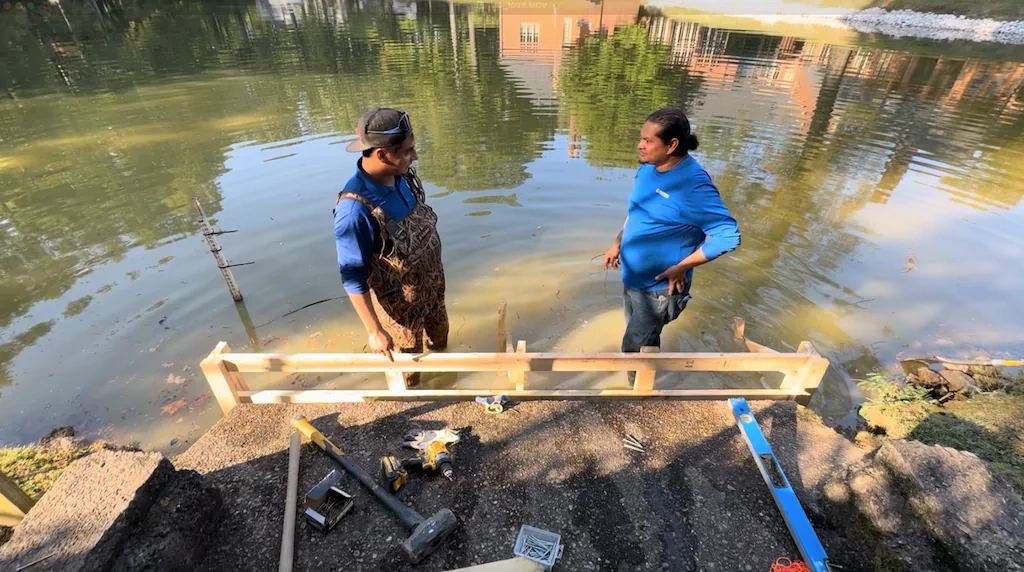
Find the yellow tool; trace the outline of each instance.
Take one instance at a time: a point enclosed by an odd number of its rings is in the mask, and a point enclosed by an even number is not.
[[[452,465],[452,457],[448,451],[447,445],[444,441],[436,440],[428,443],[425,449],[420,449],[419,457],[406,460],[403,464],[404,467],[418,468],[429,471],[438,471],[449,480],[453,480],[454,471]]]
[[[392,492],[397,492],[408,480],[408,469],[414,469],[424,471],[435,471],[452,481],[454,476],[453,463],[453,457],[448,450],[448,444],[457,442],[460,438],[456,432],[445,430],[431,431],[411,432],[406,435],[403,446],[417,451],[418,456],[400,461],[395,456],[386,456],[381,458],[381,478]]]
[[[386,506],[394,512],[405,526],[411,530],[411,534],[402,545],[410,562],[416,564],[435,550],[446,537],[458,527],[457,517],[448,508],[442,509],[432,516],[426,518],[402,502],[380,486],[364,471],[348,459],[341,450],[316,429],[301,415],[292,420],[293,426],[304,435],[309,438],[362,484]]]
[[[396,492],[408,481],[408,473],[399,460],[393,456],[386,456],[381,458],[381,478],[387,485],[391,492]]]

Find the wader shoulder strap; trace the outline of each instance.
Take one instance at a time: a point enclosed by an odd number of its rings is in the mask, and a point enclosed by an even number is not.
[[[353,200],[363,205],[379,223],[386,227],[390,225],[391,221],[390,218],[384,210],[371,202],[370,200],[361,194],[349,191],[343,191],[338,194],[334,210],[332,208],[332,215],[335,213],[337,204],[344,200]]]
[[[394,231],[394,223],[384,210],[378,206],[373,204],[370,200],[361,194],[349,191],[343,191],[338,194],[334,210],[332,208],[332,215],[336,210],[337,204],[344,200],[353,200],[363,205],[369,212],[378,225],[381,239],[381,252],[377,254],[383,258],[394,252],[394,245],[390,234]]]

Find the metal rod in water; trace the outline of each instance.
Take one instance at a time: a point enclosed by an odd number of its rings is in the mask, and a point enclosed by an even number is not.
[[[242,301],[243,297],[239,289],[232,273],[228,265],[221,252],[221,248],[216,238],[216,235],[209,224],[207,217],[197,197],[193,197],[193,204],[198,214],[198,223],[201,231],[205,238],[233,298],[237,302]]]

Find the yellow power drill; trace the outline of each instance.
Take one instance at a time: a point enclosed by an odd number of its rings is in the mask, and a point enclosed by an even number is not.
[[[412,458],[400,461],[395,456],[386,456],[381,459],[381,476],[392,492],[396,492],[408,481],[408,469],[414,469],[424,471],[435,471],[452,481],[454,476],[453,463],[453,458],[447,447],[449,443],[458,442],[459,436],[450,430],[411,433],[406,436],[404,446],[417,450],[417,456]]]

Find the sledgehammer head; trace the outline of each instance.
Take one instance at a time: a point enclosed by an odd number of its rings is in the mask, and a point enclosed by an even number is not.
[[[444,508],[417,526],[407,540],[402,545],[410,562],[416,564],[433,552],[442,542],[448,536],[458,527],[458,520],[450,509]]]

